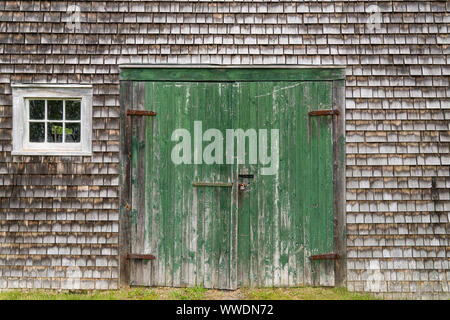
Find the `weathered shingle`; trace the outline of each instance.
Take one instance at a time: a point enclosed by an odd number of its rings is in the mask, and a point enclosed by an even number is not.
[[[445,269],[445,239],[448,221],[450,177],[449,168],[450,118],[448,49],[448,4],[442,1],[377,1],[381,20],[376,28],[368,27],[370,3],[330,1],[274,2],[102,1],[85,1],[77,3],[81,11],[79,30],[69,29],[66,22],[71,19],[67,1],[1,1],[0,9],[0,135],[0,168],[0,231],[3,240],[0,250],[0,287],[74,288],[113,288],[117,286],[118,178],[119,101],[118,64],[125,63],[209,63],[242,65],[265,64],[347,65],[346,111],[348,270],[348,287],[352,290],[367,290],[393,297],[421,292],[432,297],[439,292],[448,292],[448,287],[441,279]],[[42,157],[11,157],[11,82],[92,83],[94,87],[93,156],[89,158],[51,157],[44,163]],[[20,256],[14,251],[18,243],[34,245],[27,250],[37,256],[27,265],[25,252]],[[76,284],[65,276],[72,265],[80,268],[82,279]],[[372,288],[364,275],[371,272],[382,279]],[[8,250],[8,266],[2,255]],[[46,244],[47,254],[37,245]],[[19,187],[12,195],[12,183]]]

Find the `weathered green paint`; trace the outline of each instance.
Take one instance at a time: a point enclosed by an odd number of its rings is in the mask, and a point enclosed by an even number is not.
[[[243,165],[240,169],[241,173],[255,174],[247,190],[239,195],[239,268],[240,284],[246,286],[292,286],[302,284],[312,284],[333,285],[333,262],[317,262],[317,276],[309,261],[309,255],[333,252],[333,226],[334,222],[333,209],[333,176],[332,117],[309,117],[307,111],[332,108],[332,82],[294,82],[285,81],[264,83],[252,82],[238,82],[239,97],[238,104],[238,127],[244,129],[253,128],[280,129],[280,162],[278,174],[271,176],[258,176],[259,165]]]
[[[345,78],[345,68],[273,68],[269,69],[261,68],[197,68],[181,67],[177,68],[168,66],[163,68],[125,68],[121,70],[120,76],[120,80],[145,81],[186,81],[190,82],[195,81],[203,82],[207,81],[220,82],[250,81],[254,82],[271,81],[294,81],[336,80]]]
[[[229,237],[234,237],[231,231],[231,196],[232,168],[228,165],[213,166],[202,164],[175,165],[171,160],[171,152],[175,142],[171,141],[172,132],[181,127],[193,132],[193,120],[198,120],[211,127],[223,130],[232,127],[231,118],[231,85],[226,83],[135,82],[133,89],[133,104],[132,109],[157,111],[157,117],[131,117],[132,125],[131,153],[132,163],[132,217],[131,252],[155,254],[157,259],[147,263],[152,265],[147,268],[139,267],[132,271],[132,284],[142,285],[183,286],[200,284],[206,287],[231,288],[230,259],[232,242]],[[196,181],[206,182],[204,188],[196,188]],[[152,274],[147,281],[143,281],[145,271]],[[224,188],[209,188],[211,183],[218,184]],[[134,267],[143,262],[133,262]]]
[[[124,69],[121,74],[122,79],[142,80],[127,86],[130,109],[154,110],[157,117],[131,117],[131,224],[131,252],[153,254],[157,257],[151,262],[132,262],[131,282],[135,284],[167,286],[187,286],[202,285],[208,288],[222,288],[233,289],[239,286],[293,286],[307,284],[334,285],[334,261],[309,261],[310,255],[334,252],[335,245],[334,165],[333,148],[333,116],[309,117],[308,111],[333,108],[333,80],[342,77],[342,69],[318,69],[282,70],[226,69],[222,70],[201,69],[177,69]],[[280,129],[280,160],[277,175],[259,175],[261,164],[222,165],[190,164],[174,165],[171,160],[171,151],[176,142],[171,142],[171,134],[175,129],[184,128],[193,134],[195,121],[202,121],[204,131],[209,128],[217,128],[224,134],[228,128],[257,129],[268,129],[270,146],[270,129]],[[246,191],[239,191],[237,185],[241,182],[249,183]],[[254,179],[238,178],[237,174],[254,174]]]

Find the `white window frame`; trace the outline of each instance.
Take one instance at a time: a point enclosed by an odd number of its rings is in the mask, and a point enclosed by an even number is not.
[[[92,99],[93,91],[91,85],[67,84],[68,85],[56,84],[12,84],[13,108],[12,139],[12,155],[63,155],[86,156],[92,155]],[[66,143],[33,142],[29,142],[29,100],[38,99],[42,100],[51,99],[56,99],[67,100],[74,99],[81,100],[81,124],[80,126],[81,138],[79,143],[70,142]]]

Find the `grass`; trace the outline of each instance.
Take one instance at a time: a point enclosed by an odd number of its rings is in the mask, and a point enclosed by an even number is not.
[[[171,296],[174,300],[204,300],[206,299],[205,294],[208,290],[202,287],[192,287],[194,288],[177,289],[173,289],[173,293],[172,291]]]
[[[262,289],[244,289],[245,293],[243,294],[250,300],[376,300],[377,298],[368,294],[363,294],[351,292],[344,288],[332,288],[310,287],[300,287],[298,288],[284,288]]]
[[[378,299],[368,294],[362,294],[350,292],[344,288],[302,287],[294,288],[242,288],[236,291],[214,290],[209,290],[202,287],[184,288],[167,288],[158,287],[154,288],[134,288],[119,290],[111,290],[107,291],[97,290],[60,291],[52,290],[8,290],[0,291],[0,300],[371,300]]]

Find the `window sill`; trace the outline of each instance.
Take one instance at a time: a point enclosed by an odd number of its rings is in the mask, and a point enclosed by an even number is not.
[[[23,156],[21,155],[28,156],[92,156],[92,152],[80,151],[58,150],[22,150],[20,151],[12,151],[11,154],[13,156]]]

